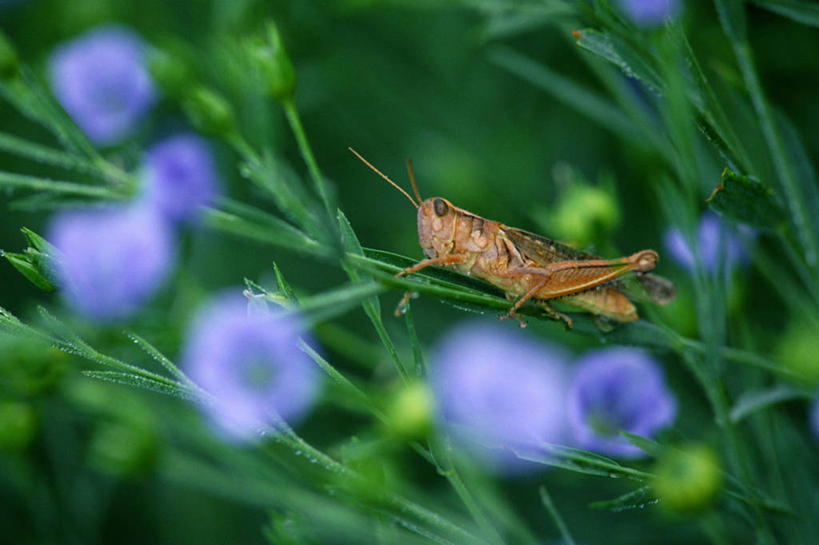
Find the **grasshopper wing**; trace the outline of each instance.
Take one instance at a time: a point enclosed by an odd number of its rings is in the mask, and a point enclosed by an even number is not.
[[[504,225],[502,229],[509,239],[524,256],[537,263],[553,263],[561,261],[599,259],[596,255],[580,251],[548,238],[516,228],[512,228]]]

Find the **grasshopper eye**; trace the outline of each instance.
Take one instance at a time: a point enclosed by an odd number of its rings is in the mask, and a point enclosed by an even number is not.
[[[441,199],[435,199],[433,202],[434,210],[437,216],[441,217],[447,214],[448,208],[447,204]]]

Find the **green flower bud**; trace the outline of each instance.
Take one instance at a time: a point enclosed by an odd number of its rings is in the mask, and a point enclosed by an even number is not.
[[[620,213],[614,197],[605,189],[576,181],[563,193],[551,217],[554,234],[561,239],[571,240],[581,246],[585,246],[595,241],[602,234],[610,231],[620,223]]]
[[[776,350],[777,360],[781,362],[798,376],[803,384],[810,387],[819,386],[819,359],[817,355],[819,351],[819,326],[806,321],[791,323],[780,340]]]
[[[189,63],[184,61],[184,55],[176,51],[173,47],[159,49],[152,49],[148,57],[148,69],[153,79],[165,94],[171,97],[179,98],[184,97],[187,91],[194,85],[196,80]]]
[[[279,101],[292,101],[296,86],[296,77],[294,68],[287,53],[276,25],[271,21],[267,26],[265,38],[258,38],[249,42],[247,46],[247,54],[259,71],[267,92]]]
[[[36,431],[36,416],[32,407],[28,403],[9,401],[2,401],[0,405],[0,440],[0,452],[18,452],[23,450],[30,442]]]
[[[425,383],[418,381],[404,385],[388,407],[387,415],[391,428],[391,432],[398,436],[406,438],[414,438],[423,437],[430,429],[432,420],[434,405],[432,394]]]
[[[684,514],[700,511],[710,506],[721,487],[722,481],[719,462],[716,454],[710,447],[695,444],[676,449],[668,449],[659,457],[655,469],[655,475],[652,485],[662,507],[671,513]]]
[[[15,78],[19,71],[19,62],[16,51],[11,43],[5,35],[0,30],[0,80],[9,80]]]
[[[232,134],[235,130],[233,109],[224,97],[209,89],[199,86],[192,90],[183,103],[183,107],[193,126],[203,132],[214,135],[221,136]]]

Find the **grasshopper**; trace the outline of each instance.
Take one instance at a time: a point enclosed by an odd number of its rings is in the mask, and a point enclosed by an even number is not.
[[[481,217],[458,207],[442,197],[421,198],[416,185],[411,162],[407,160],[407,168],[417,202],[406,191],[371,164],[353,149],[349,148],[360,160],[403,194],[416,207],[419,242],[425,256],[422,261],[397,273],[396,277],[412,274],[430,266],[450,267],[463,274],[476,277],[500,289],[513,304],[503,319],[516,318],[522,327],[526,325],[518,311],[527,301],[532,300],[552,319],[564,321],[568,329],[572,327],[571,318],[555,309],[549,304],[551,300],[619,322],[629,322],[639,319],[636,308],[624,291],[625,287],[618,279],[628,273],[635,272],[644,293],[656,303],[666,304],[676,296],[676,289],[670,281],[649,273],[658,263],[658,253],[649,249],[616,259],[605,259],[577,250],[548,238]],[[408,301],[408,293],[401,304]],[[600,321],[597,326],[606,329]]]

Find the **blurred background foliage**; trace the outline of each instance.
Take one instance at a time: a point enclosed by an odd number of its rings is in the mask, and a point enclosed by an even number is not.
[[[363,246],[420,258],[414,213],[405,200],[348,152],[350,145],[404,186],[404,160],[412,157],[422,196],[441,196],[472,212],[613,257],[652,247],[661,253],[659,272],[678,283],[679,299],[666,308],[640,310],[686,337],[697,337],[702,327],[694,291],[698,286],[685,268],[664,257],[663,234],[672,224],[663,209],[663,180],[677,176],[641,132],[627,139],[606,106],[560,83],[570,81],[602,97],[619,88],[652,121],[663,115],[650,107],[646,88],[579,46],[571,30],[599,25],[591,2],[576,9],[549,2],[320,0],[197,0],[189,2],[88,0],[0,1],[0,25],[22,60],[44,79],[48,55],[57,44],[102,23],[119,22],[134,28],[147,42],[183,59],[191,78],[222,94],[234,106],[241,132],[255,145],[270,150],[297,177],[308,177],[280,104],[259,96],[242,63],[240,42],[275,19],[298,76],[296,102],[316,158]],[[295,543],[412,542],[389,522],[347,502],[334,502],[339,485],[322,481],[311,462],[279,450],[264,464],[247,451],[212,440],[193,408],[177,400],[80,376],[77,357],[8,336],[0,336],[0,543]],[[698,543],[752,542],[754,533],[739,515],[668,516],[649,504],[626,510],[592,509],[588,504],[631,491],[622,481],[557,470],[520,477],[491,479],[473,470],[481,501],[500,497],[541,543],[557,542],[560,535],[541,502],[537,487],[542,483],[579,543]],[[323,260],[206,229],[184,235],[181,268],[133,328],[174,359],[191,311],[208,293],[249,280],[274,286],[273,261],[300,294],[318,293],[347,281],[343,270]],[[816,370],[816,302],[797,305],[784,277],[793,257],[774,235],[758,238],[768,268],[752,266],[730,275],[726,294],[726,344],[771,357],[777,365]],[[768,531],[780,543],[813,543],[818,538],[813,495],[819,482],[803,399],[815,382],[783,394],[783,403],[749,420],[745,435],[753,483],[785,503]],[[299,429],[305,439],[360,470],[368,479],[419,499],[429,509],[463,510],[436,471],[407,446],[388,442],[366,414],[347,409],[343,393],[328,387],[324,400]],[[749,2],[745,7],[750,46],[766,96],[795,125],[808,157],[819,157],[819,104],[816,100],[818,31]],[[690,44],[744,147],[760,169],[751,174],[767,183],[777,175],[730,44],[711,2],[687,2],[681,16]],[[387,406],[398,390],[392,364],[363,312],[356,309],[315,328],[327,358]],[[721,446],[721,428],[702,425],[712,420],[705,394],[676,354],[665,352],[663,369],[681,407],[671,438]],[[111,154],[119,165],[134,167],[144,146],[189,124],[178,102],[166,97],[136,135]],[[24,246],[21,225],[41,233],[49,214],[9,191],[0,202],[0,248],[16,252]],[[39,291],[7,263],[0,265],[0,304],[21,319],[38,321],[35,305],[58,306],[57,296]],[[696,138],[691,166],[700,185],[688,188],[690,230],[727,165],[702,138]],[[216,137],[211,141],[226,190],[234,199],[276,211],[268,196],[241,175],[237,151]],[[412,304],[418,336],[426,348],[468,313],[424,295]],[[151,361],[115,327],[99,328],[80,322],[71,324],[98,349],[127,361]],[[530,332],[579,352],[600,345],[600,336],[564,332],[553,323],[530,320]],[[53,137],[0,100],[1,131],[56,146]],[[777,386],[769,373],[742,367],[742,373],[726,373],[724,387],[735,400],[742,392]],[[408,360],[411,345],[404,322],[390,314],[401,293],[381,295],[385,325]],[[0,151],[0,170],[61,178],[55,169]],[[637,38],[656,45],[651,29]],[[709,473],[710,453],[697,458]],[[762,440],[776,421],[778,436]]]

